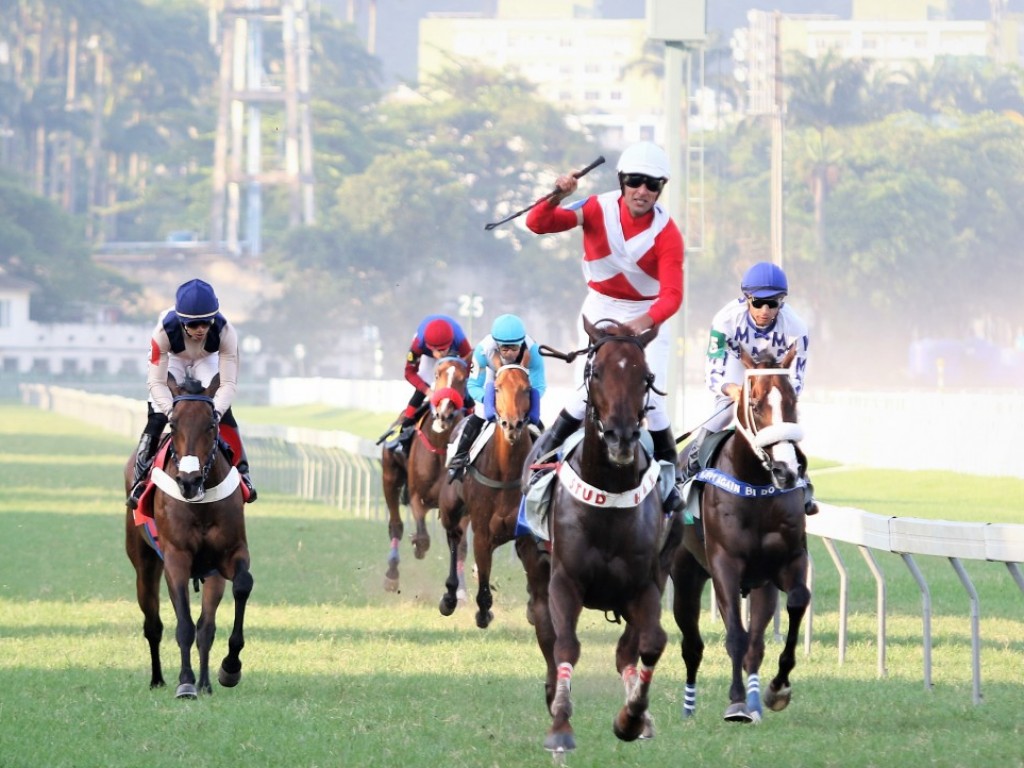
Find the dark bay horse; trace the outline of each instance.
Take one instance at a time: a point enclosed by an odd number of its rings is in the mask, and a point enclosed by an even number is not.
[[[806,582],[807,560],[803,485],[806,461],[797,444],[803,435],[797,420],[797,398],[789,371],[796,353],[792,347],[779,363],[770,359],[756,364],[745,352],[741,359],[747,369],[742,394],[736,405],[736,431],[726,439],[712,467],[701,471],[696,478],[702,482],[700,520],[686,527],[682,545],[677,549],[670,573],[675,586],[674,615],[682,634],[682,656],[687,670],[683,716],[693,715],[696,704],[696,678],[705,647],[698,628],[702,592],[709,577],[726,630],[726,647],[733,666],[726,721],[760,722],[762,714],[759,671],[763,659],[765,630],[775,614],[779,589],[787,593],[788,629],[777,672],[764,693],[764,704],[776,712],[786,708],[792,696],[789,675],[794,667],[799,628],[811,597]],[[749,632],[741,620],[741,597],[749,596]],[[742,673],[748,677],[745,688]]]
[[[592,324],[584,317],[584,326],[590,340],[584,383],[588,395],[583,442],[560,463],[549,514],[550,556],[527,537],[517,539],[517,551],[527,572],[531,619],[548,668],[544,690],[553,722],[543,745],[557,757],[575,748],[570,693],[572,674],[582,651],[576,627],[583,608],[598,610],[627,624],[616,648],[616,667],[626,691],[625,703],[612,722],[615,736],[626,741],[653,736],[653,726],[647,706],[653,672],[667,641],[660,622],[662,574],[659,555],[667,525],[656,486],[660,468],[643,449],[639,439],[654,379],[647,366],[643,348],[656,336],[656,328],[634,337],[612,320]],[[534,462],[542,441],[532,451],[527,463]],[[523,472],[523,483],[529,482],[529,466]]]
[[[167,382],[174,396],[166,464],[160,465],[160,452],[153,470],[156,485],[151,506],[157,535],[155,545],[149,540],[153,530],[138,524],[132,509],[126,513],[126,551],[136,571],[137,600],[144,615],[143,633],[149,644],[152,670],[150,688],[164,686],[159,649],[163,628],[159,613],[161,574],[165,577],[176,620],[176,635],[181,661],[176,698],[196,698],[198,693],[212,693],[209,671],[209,657],[216,631],[216,613],[229,579],[232,583],[234,621],[218,676],[221,686],[234,687],[241,679],[240,655],[244,645],[243,627],[246,605],[253,586],[243,510],[243,494],[238,473],[217,445],[218,422],[212,397],[220,382],[217,374],[207,389],[188,376],[180,388],[170,375]],[[200,579],[203,583],[200,615],[196,625],[192,621],[188,588],[191,580],[197,591]],[[134,454],[125,467],[125,490],[132,488]],[[191,647],[195,642],[199,656],[198,682],[191,664]],[[148,499],[139,508],[149,508]]]
[[[445,616],[452,615],[457,605],[457,591],[459,587],[458,555],[465,542],[464,516],[469,518],[473,533],[474,556],[478,579],[476,624],[485,629],[494,617],[490,611],[493,601],[489,582],[494,550],[514,538],[521,494],[521,472],[534,440],[528,428],[531,386],[528,370],[521,365],[511,364],[499,367],[494,377],[496,425],[487,443],[469,467],[463,481],[442,486],[439,504],[440,519],[446,530],[451,557],[445,595],[441,599],[439,610]]]
[[[464,416],[463,408],[469,371],[465,361],[456,357],[445,357],[436,364],[429,410],[418,424],[407,455],[384,446],[381,457],[383,491],[389,512],[389,532],[391,545],[384,585],[386,591],[399,591],[399,544],[404,534],[404,524],[401,513],[400,500],[403,486],[407,486],[415,527],[412,542],[416,559],[423,559],[430,546],[430,537],[425,523],[428,510],[437,508],[439,495],[446,478],[445,466],[447,446],[454,427]]]

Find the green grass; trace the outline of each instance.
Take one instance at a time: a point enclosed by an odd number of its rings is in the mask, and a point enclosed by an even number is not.
[[[327,430],[342,430],[369,439],[375,439],[388,427],[399,411],[386,414],[334,407],[322,404],[307,404],[295,406],[241,406],[234,409],[237,418],[243,425],[248,424],[283,424],[291,426]]]
[[[524,581],[508,547],[496,553],[494,625],[484,632],[475,628],[472,609],[462,605],[451,619],[437,613],[446,566],[439,530],[432,524],[433,546],[422,562],[402,542],[402,593],[386,595],[381,587],[388,544],[385,524],[268,492],[246,510],[255,584],[247,619],[243,682],[188,703],[172,699],[178,656],[169,601],[164,599],[163,669],[171,688],[149,691],[148,657],[134,594],[134,573],[123,551],[124,515],[120,476],[132,441],[97,433],[87,425],[27,408],[0,407],[0,766],[215,766],[546,766],[552,762],[541,746],[549,722],[542,695],[543,662],[524,614]],[[684,724],[679,719],[683,674],[677,631],[666,613],[670,644],[655,677],[651,701],[659,736],[650,743],[622,744],[609,727],[623,695],[612,664],[618,629],[591,611],[579,623],[583,654],[573,686],[577,748],[569,766],[762,766],[777,762],[801,766],[1022,766],[1024,688],[1022,596],[1001,564],[965,561],[981,597],[983,704],[971,704],[970,627],[968,600],[947,562],[921,558],[933,592],[934,690],[925,692],[922,681],[920,596],[898,556],[878,555],[889,582],[887,677],[877,677],[873,583],[855,548],[842,549],[851,573],[850,645],[844,665],[837,664],[837,581],[823,547],[811,542],[816,566],[814,640],[810,657],[799,651],[792,705],[784,713],[768,713],[761,727],[741,727],[720,720],[727,701],[727,669],[721,624],[704,619],[706,648],[697,721]],[[876,481],[872,473],[823,472],[816,482],[823,498],[845,504],[898,504],[905,514],[923,517],[942,497],[965,499],[961,519],[987,519],[1011,484],[979,508],[973,479],[950,476],[948,488],[931,496],[932,477],[916,489],[904,472]],[[220,663],[233,610],[230,594],[222,605],[213,657]],[[780,646],[770,643],[763,675],[769,675]]]

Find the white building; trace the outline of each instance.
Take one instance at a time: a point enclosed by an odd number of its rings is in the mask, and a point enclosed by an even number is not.
[[[517,72],[535,84],[542,99],[566,108],[584,125],[607,147],[618,148],[639,140],[652,140],[664,144],[663,87],[661,76],[655,77],[636,64],[643,59],[647,36],[645,19],[606,19],[597,17],[594,0],[498,0],[496,13],[492,18],[474,14],[431,14],[419,22],[419,81],[423,83],[459,59],[476,61],[499,70]]]
[[[752,10],[748,12],[749,27],[735,31],[732,42],[737,78],[746,82],[748,97],[747,112],[755,114],[771,113],[774,103],[776,73],[787,52],[796,52],[813,59],[834,50],[842,58],[866,60],[891,70],[910,69],[917,63],[930,67],[938,59],[945,56],[987,58],[1000,64],[1023,65],[1020,16],[1002,14],[1000,0],[990,2],[991,18],[975,20],[954,20],[950,18],[944,0],[853,0],[851,19],[815,14],[798,15]]]
[[[130,375],[144,381],[152,327],[148,325],[103,322],[81,323],[40,323],[30,320],[30,297],[36,286],[27,281],[0,274],[0,370],[5,374],[26,374],[74,376]]]

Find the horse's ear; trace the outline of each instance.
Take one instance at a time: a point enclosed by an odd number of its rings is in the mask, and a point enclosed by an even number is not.
[[[167,385],[171,392],[173,396],[179,396],[181,391],[173,374],[168,371],[167,378]]]
[[[585,331],[590,339],[592,343],[597,341],[597,340],[602,334],[592,322],[584,315],[582,315],[583,326]]]
[[[638,339],[642,347],[646,347],[658,334],[659,330],[659,326],[656,324],[639,335]]]
[[[789,368],[792,364],[796,356],[797,350],[796,344],[794,343],[789,347],[780,364],[780,367],[785,368]]]
[[[745,349],[741,347],[740,350],[740,360],[746,369],[751,369],[756,367],[756,363],[750,355]]]
[[[219,387],[220,381],[220,377],[219,372],[215,374],[207,388],[206,387],[205,394],[208,396],[212,396],[216,392]]]

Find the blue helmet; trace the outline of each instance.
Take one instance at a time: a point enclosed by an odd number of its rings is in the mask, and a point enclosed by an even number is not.
[[[207,283],[199,279],[193,279],[181,285],[176,292],[175,313],[185,322],[200,320],[212,320],[219,309],[219,302],[213,288]]]
[[[510,345],[522,343],[525,339],[526,333],[524,325],[522,321],[518,316],[510,314],[504,314],[496,318],[493,322],[491,329],[491,335],[497,344],[502,345]]]
[[[741,289],[744,295],[756,298],[769,298],[788,293],[788,282],[785,274],[780,267],[770,262],[758,262],[749,268],[742,278]]]

